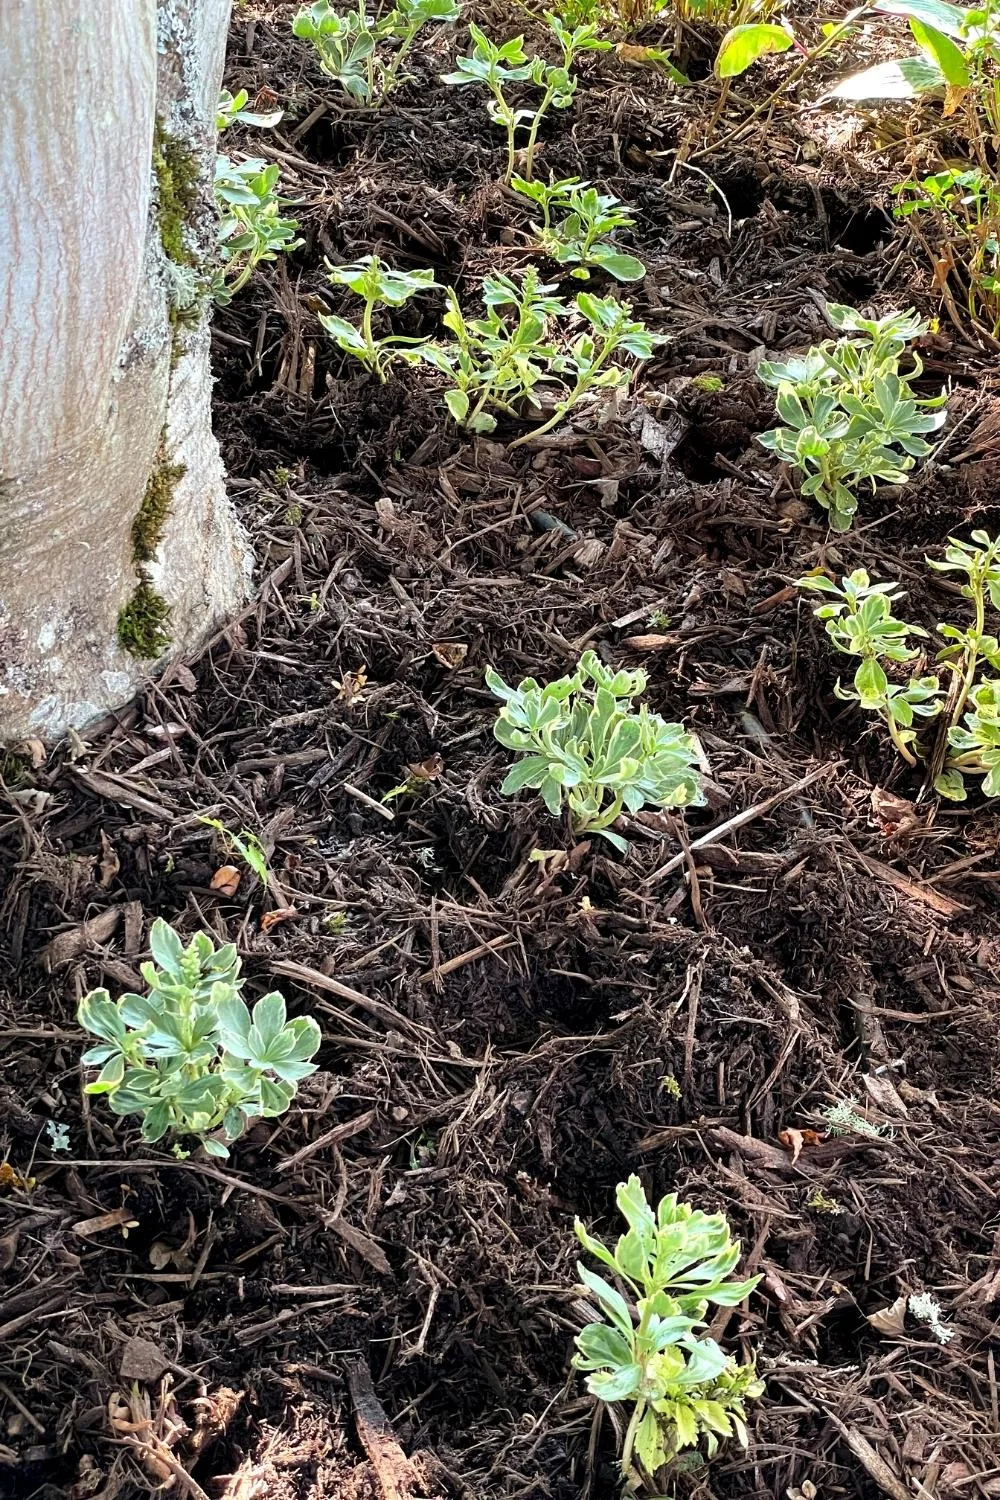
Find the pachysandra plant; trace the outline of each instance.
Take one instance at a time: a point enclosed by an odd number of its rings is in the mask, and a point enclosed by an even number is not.
[[[350,265],[328,268],[328,279],[331,284],[345,287],[362,299],[363,307],[360,330],[344,318],[330,314],[320,314],[319,322],[343,351],[357,358],[384,383],[392,361],[405,349],[423,345],[427,340],[388,335],[377,339],[373,331],[373,318],[376,307],[395,309],[403,306],[420,292],[437,287],[432,269],[420,269],[404,272],[387,267],[376,255],[369,255]]]
[[[658,808],[700,805],[704,802],[698,771],[698,746],[680,724],[667,722],[642,704],[636,713],[632,703],[647,688],[646,672],[607,669],[592,650],[584,653],[574,673],[541,687],[532,677],[511,688],[491,667],[486,674],[487,686],[504,702],[493,729],[497,741],[524,757],[507,773],[500,792],[509,795],[526,788],[539,791],[550,814],[558,817],[567,806],[574,833],[599,834],[624,853],[628,842],[610,828],[624,809],[634,813],[647,805]]]
[[[356,103],[377,108],[403,80],[402,66],[419,32],[430,22],[453,23],[460,17],[458,0],[398,0],[395,6],[376,18],[368,14],[365,0],[359,0],[355,8],[340,12],[334,9],[329,0],[315,0],[298,12],[292,22],[293,33],[313,44],[323,72],[336,81]],[[391,54],[379,49],[387,42],[396,42],[395,50]]]
[[[905,482],[916,460],[932,452],[923,435],[941,428],[946,419],[946,392],[935,398],[917,398],[912,383],[923,372],[919,356],[912,355],[913,369],[905,376],[899,374],[899,360],[908,342],[927,329],[914,312],[892,313],[880,319],[868,319],[847,306],[827,304],[827,317],[833,327],[849,336],[823,342],[801,357],[779,362],[761,361],[756,370],[762,382],[776,390],[776,408],[783,425],[759,435],[758,441],[800,473],[802,494],[814,497],[828,512],[832,530],[849,530],[858,505],[856,486]]]
[[[701,1334],[709,1305],[732,1307],[744,1301],[761,1277],[729,1281],[742,1251],[722,1214],[709,1215],[677,1200],[676,1193],[663,1197],[654,1212],[637,1175],[617,1187],[617,1205],[629,1228],[611,1251],[577,1219],[574,1229],[583,1247],[610,1271],[629,1296],[579,1262],[580,1282],[600,1315],[577,1335],[574,1366],[587,1374],[587,1388],[599,1401],[626,1403],[632,1407],[619,1460],[629,1488],[653,1487],[657,1472],[684,1450],[704,1444],[707,1457],[713,1457],[721,1440],[731,1438],[747,1445],[745,1403],[764,1392],[753,1365],[740,1365],[712,1339]]]
[[[523,35],[497,45],[474,23],[468,25],[473,46],[469,55],[457,59],[455,71],[442,76],[445,83],[457,87],[476,85],[484,86],[491,95],[487,107],[491,120],[505,130],[507,151],[504,183],[509,184],[514,173],[518,131],[528,131],[524,154],[523,178],[531,181],[540,126],[550,108],[565,109],[572,103],[577,87],[577,80],[570,70],[578,54],[584,51],[607,51],[612,43],[599,37],[597,24],[587,23],[568,28],[557,15],[545,11],[545,19],[561,50],[560,62],[553,64],[525,52]],[[534,109],[516,107],[507,96],[506,86],[528,81],[542,90],[542,98]]]
[[[927,639],[927,631],[894,617],[893,605],[904,595],[895,583],[872,584],[866,571],[858,569],[839,583],[820,572],[798,579],[801,588],[823,593],[829,600],[814,609],[837,651],[862,658],[851,688],[835,687],[836,694],[881,717],[899,753],[912,767],[922,758],[928,765],[936,792],[951,800],[966,800],[966,776],[981,776],[985,795],[1000,796],[1000,678],[980,675],[984,666],[1000,672],[1000,640],[985,628],[987,606],[1000,611],[1000,541],[977,529],[969,542],[950,537],[943,560],[927,559],[932,570],[963,575],[962,595],[973,603],[974,619],[969,628],[942,622],[936,629],[945,644],[934,659],[939,672],[895,682],[886,669],[914,660],[923,653],[909,644],[910,638]],[[945,731],[930,747],[919,739],[917,721],[943,717]]]
[[[198,933],[187,946],[166,922],[157,918],[149,934],[153,960],[140,966],[150,992],[146,995],[127,993],[114,1003],[104,988],[86,994],[78,1009],[78,1024],[101,1041],[82,1056],[83,1066],[101,1068],[97,1079],[86,1086],[86,1093],[105,1096],[115,1115],[140,1115],[142,1140],[154,1142],[168,1136],[195,1136],[209,1155],[226,1158],[229,1144],[240,1137],[252,1119],[284,1114],[296,1094],[298,1083],[317,1069],[311,1060],[322,1042],[319,1027],[310,1016],[287,1020],[284,998],[275,991],[257,1000],[251,1013],[241,996],[240,961],[232,944],[217,949],[207,933]]]
[[[610,237],[619,229],[633,226],[635,221],[615,196],[604,194],[576,177],[546,184],[514,175],[511,182],[513,190],[535,203],[542,209],[542,221],[531,225],[542,251],[558,264],[577,267],[570,274],[577,278],[587,279],[591,268],[601,269],[620,282],[638,281],[645,275],[645,266],[640,260],[621,251]],[[553,222],[554,211],[565,215]]]

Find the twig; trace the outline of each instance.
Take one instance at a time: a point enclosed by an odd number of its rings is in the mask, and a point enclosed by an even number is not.
[[[740,812],[698,838],[691,841],[688,850],[683,850],[650,875],[642,884],[645,889],[656,884],[684,864],[691,852],[719,842],[729,833],[765,815],[785,801],[799,793],[837,768],[843,762],[837,761],[818,768],[764,801]]]

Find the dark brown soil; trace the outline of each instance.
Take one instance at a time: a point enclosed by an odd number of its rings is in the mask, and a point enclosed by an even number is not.
[[[438,393],[413,371],[382,385],[351,368],[320,332],[316,308],[341,309],[322,266],[375,250],[398,266],[431,266],[471,304],[484,270],[524,264],[528,214],[495,184],[501,152],[477,96],[437,85],[449,44],[416,55],[417,79],[375,119],[344,110],[286,24],[294,5],[244,4],[234,18],[229,87],[269,90],[290,114],[276,132],[233,143],[281,161],[307,244],[261,274],[217,321],[218,437],[260,559],[257,599],[196,661],[170,671],[115,723],[47,757],[7,756],[0,830],[3,930],[0,1227],[0,1494],[12,1500],[139,1496],[169,1478],[176,1496],[281,1500],[612,1500],[615,1437],[568,1366],[581,1311],[574,1292],[574,1214],[613,1234],[614,1185],[629,1174],[731,1217],[761,1287],[724,1328],[732,1351],[756,1352],[768,1393],[752,1410],[750,1446],[676,1473],[674,1492],[699,1498],[1000,1495],[996,1352],[1000,1298],[1000,919],[996,805],[935,806],[877,733],[832,694],[839,666],[790,581],[820,562],[903,580],[917,618],[931,627],[953,599],[922,564],[950,532],[1000,525],[996,375],[955,330],[926,341],[926,388],[953,382],[952,429],[938,460],[904,488],[864,499],[856,531],[832,538],[753,440],[773,416],[753,367],[762,350],[801,348],[822,333],[821,299],[935,310],[889,214],[892,162],[871,143],[815,144],[825,118],[786,112],[671,179],[671,153],[693,124],[692,105],[656,76],[607,55],[587,60],[577,106],[546,131],[544,168],[597,180],[638,210],[634,244],[650,274],[633,292],[637,313],[670,338],[614,421],[581,417],[538,449],[505,447],[518,425],[468,445],[441,418]],[[76,1003],[91,985],[131,986],[155,915],[238,942],[254,993],[276,985],[324,1026],[321,1066],[284,1119],[258,1127],[223,1167],[150,1149],[81,1093]],[[632,819],[629,857],[575,841],[529,799],[503,800],[486,665],[510,678],[558,676],[585,646],[650,673],[650,707],[697,730],[711,766],[709,806],[689,816]],[[209,884],[225,853],[202,816],[261,835],[275,876],[223,900]],[[869,1317],[922,1289],[937,1297],[954,1338],[942,1346],[915,1320],[882,1332]],[[882,1130],[874,1139],[850,1130],[792,1152],[786,1130],[825,1130],[824,1109],[847,1099]],[[444,765],[418,797],[379,801],[435,753]],[[177,1419],[191,1431],[167,1445],[175,1469],[150,1469],[149,1451]],[[765,810],[693,852],[691,841],[745,810]],[[422,333],[441,310],[427,299],[396,331]],[[162,1365],[136,1374],[137,1338],[158,1349]],[[48,1120],[68,1126],[69,1154],[52,1150]],[[127,1225],[87,1225],[124,1208]],[[493,13],[496,33],[527,23]]]

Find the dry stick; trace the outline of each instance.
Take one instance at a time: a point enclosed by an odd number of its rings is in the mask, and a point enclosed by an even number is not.
[[[388,1004],[371,998],[310,967],[291,960],[279,960],[271,963],[270,968],[273,974],[290,978],[305,986],[327,991],[362,1008],[392,1028],[416,1038],[424,1039],[433,1035],[428,1029],[414,1022]]]
[[[303,1202],[272,1191],[257,1184],[221,1171],[205,1164],[168,1158],[124,1160],[80,1159],[51,1162],[52,1166],[61,1168],[74,1167],[99,1168],[120,1172],[177,1169],[196,1173],[217,1181],[232,1189],[245,1191],[273,1202],[300,1209],[304,1207]]]
[[[783,802],[799,793],[844,763],[837,761],[818,768],[799,780],[762,802],[742,811],[691,842],[687,850],[683,850],[650,875],[642,884],[645,889],[656,884],[684,864],[690,853],[719,842],[729,833],[765,815]]]

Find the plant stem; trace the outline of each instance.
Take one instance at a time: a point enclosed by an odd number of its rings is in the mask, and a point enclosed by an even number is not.
[[[527,181],[532,181],[534,159],[539,129],[542,118],[548,109],[555,92],[554,88],[550,86],[547,90],[534,116],[530,130],[525,155],[525,161],[524,176]]]
[[[886,722],[890,736],[897,751],[906,762],[912,767],[917,766],[917,760],[899,736],[899,729],[887,704],[886,713]]]
[[[973,684],[978,663],[979,644],[985,627],[985,597],[984,580],[980,578],[971,583],[974,594],[976,610],[976,616],[972,642],[967,650],[966,664],[961,687],[949,720],[949,727],[958,724]]]
[[[370,300],[366,300],[363,316],[362,327],[362,334],[368,355],[369,366],[377,375],[381,382],[385,383],[385,375],[381,367],[378,355],[378,351],[373,338],[372,322],[374,303]]]

